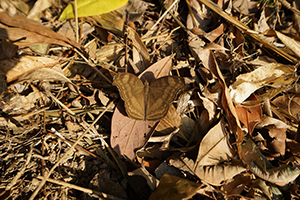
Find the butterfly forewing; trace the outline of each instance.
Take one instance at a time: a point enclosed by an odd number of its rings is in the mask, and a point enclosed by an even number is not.
[[[167,76],[158,79],[150,83],[149,92],[147,96],[147,98],[146,119],[151,121],[152,120],[157,120],[162,118],[167,114],[169,107],[171,103],[175,98],[179,91],[184,89],[185,84],[183,79],[179,77],[171,76]]]
[[[132,118],[138,120],[144,120],[145,112],[144,88],[144,85],[140,79],[133,75],[129,73],[118,73],[115,77],[113,83],[113,85],[117,86],[120,92],[121,99],[122,98],[125,102],[125,106],[126,112],[130,118]]]

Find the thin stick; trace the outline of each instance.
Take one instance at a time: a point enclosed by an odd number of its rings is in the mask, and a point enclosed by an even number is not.
[[[79,55],[87,62],[90,67],[91,67],[102,77],[109,83],[111,84],[112,83],[104,74],[99,71],[101,70],[98,70],[95,64],[90,61],[86,58],[85,57],[85,56],[76,49],[73,50],[77,53],[79,54],[77,55]]]
[[[34,200],[34,199],[43,186],[45,184],[47,180],[54,171],[59,165],[59,164],[63,161],[70,155],[72,151],[80,141],[86,134],[98,121],[104,114],[108,109],[110,109],[114,103],[113,100],[97,118],[85,131],[77,140],[77,141],[73,143],[73,144],[66,152],[55,164],[45,176],[42,180],[40,184],[36,189],[29,199],[30,200]]]
[[[125,13],[126,11],[126,23],[124,31],[125,31],[124,35],[125,39],[125,71],[127,74],[128,70],[128,29],[129,13],[126,9]]]
[[[79,41],[78,26],[79,26],[78,23],[78,17],[77,4],[77,0],[74,0],[74,6],[75,20],[75,37],[77,44]]]

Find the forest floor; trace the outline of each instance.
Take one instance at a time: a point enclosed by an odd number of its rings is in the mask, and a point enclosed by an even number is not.
[[[158,1],[144,0],[123,0],[105,1],[77,0],[76,13],[68,0],[0,0],[0,7],[0,152],[0,199],[165,199],[299,199],[300,147],[299,113],[300,109],[300,91],[298,77],[300,50],[300,3],[296,0],[185,0],[162,0]]]

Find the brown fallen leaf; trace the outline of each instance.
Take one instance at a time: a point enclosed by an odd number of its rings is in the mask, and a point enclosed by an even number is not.
[[[242,173],[235,176],[231,179],[227,181],[228,182],[223,185],[222,184],[221,190],[227,193],[228,194],[241,194],[245,188],[246,187],[248,186],[251,180],[251,176],[250,173],[246,172],[248,173]]]
[[[235,107],[236,111],[240,121],[247,127],[248,131],[249,134],[252,135],[252,132],[256,124],[261,121],[262,117],[262,109],[259,103],[257,106],[247,107]],[[253,93],[246,101],[255,101],[257,102],[258,100]]]
[[[254,162],[260,166],[263,170],[266,170],[266,164],[263,158],[263,156],[254,142],[249,138],[245,138],[245,140],[242,144],[241,147],[241,151],[240,156],[241,154],[241,158],[248,166],[250,165]]]
[[[224,184],[224,181],[228,180],[241,173],[242,172],[246,171],[246,168],[240,165],[220,164],[219,165],[205,166],[204,166],[197,168],[195,172],[200,179],[213,185],[217,186],[222,185],[223,182]]]
[[[126,116],[125,110],[124,109],[124,105],[122,101],[120,101],[117,106],[115,110],[114,114],[112,118],[111,132],[111,145],[117,154],[131,160],[135,158],[135,151],[143,146],[148,139],[153,130],[152,131],[152,127],[156,124],[155,123],[146,121],[140,121],[134,120]]]
[[[234,105],[224,78],[220,70],[213,54],[212,51],[208,50],[209,51],[204,51],[201,58],[203,59],[203,65],[207,68],[211,70],[211,71],[214,75],[218,79],[222,89],[221,97],[220,102],[221,100],[221,106],[224,110],[231,130],[235,135],[237,142],[238,154],[240,154],[240,145],[244,137],[244,133],[242,129],[241,130],[241,125],[238,119],[238,118]]]
[[[188,199],[192,197],[198,190],[201,186],[203,184],[193,182],[186,179],[184,179],[174,176],[166,174],[160,179],[160,181],[159,185],[156,189],[151,195],[149,199],[150,200],[165,200],[184,199]]]
[[[45,44],[58,44],[58,45],[74,47],[84,52],[84,48],[79,44],[74,41],[70,40],[64,36],[61,35],[46,27],[39,23],[25,17],[21,15],[17,15],[11,16],[6,12],[0,12],[0,39],[7,39],[13,41],[17,41],[14,43],[20,47],[25,47],[42,43]]]
[[[228,160],[234,155],[234,151],[232,147],[229,142],[229,134],[226,130],[226,124],[224,120],[224,118],[222,118],[215,126],[211,128],[201,141],[197,158],[195,162],[194,170],[196,171],[200,166],[215,165],[221,163]]]
[[[300,172],[300,170],[296,168],[294,168],[288,165],[281,165],[280,167],[276,167],[269,169],[268,169],[265,171],[261,170],[261,168],[254,163],[252,163],[250,168],[253,173],[257,176],[265,180],[280,186],[283,186],[294,180],[299,176]]]

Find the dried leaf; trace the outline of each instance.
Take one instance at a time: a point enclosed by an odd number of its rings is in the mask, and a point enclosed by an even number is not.
[[[130,118],[125,115],[124,105],[122,101],[120,101],[117,106],[115,110],[114,114],[112,118],[111,132],[111,145],[117,154],[131,160],[135,158],[135,151],[143,146],[149,137],[152,129],[150,127],[154,127],[154,123],[148,124],[150,122],[144,121],[137,121]]]
[[[153,190],[158,186],[158,182],[159,182],[155,177],[144,168],[143,167],[139,167],[141,168],[136,169],[133,171],[127,174],[130,176],[137,175],[143,176],[147,181],[147,183],[152,190]]]
[[[60,45],[65,46],[73,46],[80,50],[82,49],[80,44],[70,40],[63,36],[46,27],[39,23],[29,19],[21,15],[17,15],[11,16],[6,12],[0,12],[0,23],[1,21],[0,28],[1,26],[0,33],[0,39],[8,39],[12,41],[16,41],[15,44],[21,47],[24,47],[42,43],[51,43]]]
[[[259,4],[255,1],[247,0],[233,0],[233,6],[236,10],[245,15],[247,15],[254,14],[257,10],[257,4]]]
[[[242,159],[247,165],[251,165],[254,162],[258,164],[263,170],[266,170],[266,164],[263,158],[263,156],[259,150],[254,142],[249,138],[247,138],[246,141],[243,142],[241,146],[241,154],[240,154]]]
[[[286,128],[282,129],[276,128],[271,126],[266,128],[269,130],[269,136],[270,136],[272,140],[270,144],[270,149],[274,150],[276,153],[280,153],[283,157],[285,155],[286,149]]]
[[[224,119],[222,118],[214,127],[210,129],[203,139],[200,144],[198,155],[195,163],[196,163],[194,167],[195,170],[201,166],[214,165],[215,165],[228,160],[233,156],[233,152],[234,152],[229,142],[229,133],[226,131],[225,126],[226,125]]]
[[[254,163],[252,163],[250,167],[251,171],[256,175],[261,178],[265,180],[280,186],[283,186],[296,179],[300,173],[300,170],[284,164],[279,167],[269,169],[265,171],[264,171],[258,166]]]
[[[132,42],[133,48],[134,46],[133,52],[134,50],[133,58],[134,64],[138,67],[140,71],[138,72],[142,72],[148,67],[150,59],[150,56],[147,49],[145,45],[142,41],[138,34],[137,34],[135,30],[130,27],[129,26],[127,30],[128,32],[128,37]],[[137,53],[134,53],[135,52]]]
[[[275,32],[277,36],[286,46],[287,47],[293,51],[294,54],[298,56],[299,59],[300,57],[300,42],[295,40],[294,39],[283,34],[278,31],[275,31]]]
[[[241,173],[242,172],[246,171],[246,168],[240,165],[220,164],[219,165],[207,166],[203,166],[199,167],[194,171],[201,180],[216,186],[222,185],[223,182]]]
[[[246,107],[236,107],[236,111],[240,121],[247,127],[248,131],[249,134],[251,135],[254,128],[256,124],[260,122],[262,119],[262,109],[259,103],[257,106],[253,106],[248,108]],[[258,101],[256,97],[252,94],[247,100],[248,101]]]
[[[280,120],[278,120],[278,119],[267,116],[265,116],[260,123],[257,124],[256,128],[261,129],[264,127],[271,125],[273,125],[277,128],[289,128],[288,125]]]
[[[230,96],[229,91],[223,76],[220,70],[213,54],[210,50],[209,51],[205,51],[206,53],[203,52],[203,56],[202,57],[204,66],[211,70],[211,71],[217,78],[222,88],[221,101],[221,106],[225,111],[228,122],[232,131],[235,135],[237,142],[238,153],[240,153],[240,145],[244,137],[244,132],[242,131],[240,123],[238,119],[237,114]]]
[[[249,173],[242,173],[233,177],[232,179],[228,180],[226,184],[222,185],[221,190],[227,193],[228,194],[241,194],[246,186],[249,186],[249,184],[251,181],[251,177]]]
[[[272,105],[273,104],[277,107],[288,112],[291,115],[297,119],[297,114],[300,113],[300,97],[298,94],[294,95],[293,93],[293,96],[287,95],[283,95],[276,98],[272,101]]]
[[[184,179],[166,174],[160,180],[159,186],[156,189],[151,195],[149,199],[150,200],[167,200],[182,199],[186,199],[190,198],[194,195],[201,186],[202,184],[197,183]]]
[[[233,100],[238,103],[242,103],[246,99],[254,92],[260,88],[264,86],[269,86],[277,88],[286,87],[296,80],[296,73],[294,65],[288,65],[277,63],[272,63],[260,67],[251,72],[244,74],[239,75],[234,83],[230,87],[230,94]]]
[[[110,12],[100,15],[99,15],[88,17],[91,19],[95,21],[100,24],[101,24],[102,28],[106,29],[115,33],[119,35],[124,35],[124,21],[120,15],[116,12]]]
[[[50,0],[39,0],[35,2],[34,5],[30,11],[27,15],[27,18],[31,19],[35,21],[39,21],[40,20],[40,16],[44,10],[45,10],[53,5],[54,1]]]

